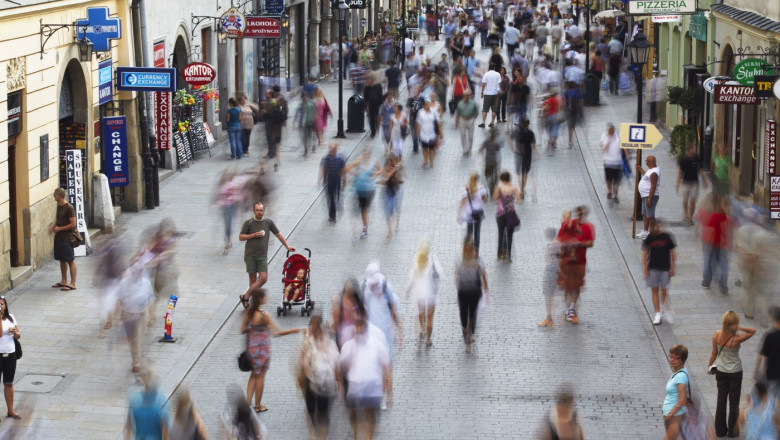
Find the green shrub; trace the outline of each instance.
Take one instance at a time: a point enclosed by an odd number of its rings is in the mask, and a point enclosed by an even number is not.
[[[671,133],[670,140],[670,156],[678,160],[684,156],[687,144],[696,141],[696,133],[694,127],[690,125],[679,124],[674,127]]]
[[[698,109],[697,96],[697,92],[695,88],[673,86],[669,86],[667,96],[668,102],[671,104],[680,106],[684,110],[690,111]]]

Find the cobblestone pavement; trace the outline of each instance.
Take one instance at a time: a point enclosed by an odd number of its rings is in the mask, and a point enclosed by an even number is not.
[[[421,169],[421,156],[413,154],[408,144],[404,157],[407,166],[400,231],[387,240],[379,193],[376,197],[368,238],[351,245],[349,220],[328,227],[325,208],[310,211],[288,240],[295,246],[312,248],[312,296],[329,318],[331,300],[349,275],[359,276],[369,261],[379,259],[391,284],[402,291],[419,238],[427,235],[444,268],[434,327],[434,346],[429,349],[418,345],[415,301],[403,300],[404,343],[394,354],[394,406],[381,415],[377,438],[445,439],[454,438],[532,438],[545,408],[553,401],[557,385],[565,380],[575,383],[578,406],[589,439],[649,439],[662,437],[660,407],[669,370],[662,349],[644,310],[633,281],[610,231],[578,149],[560,149],[554,157],[542,156],[532,166],[538,191],[536,204],[529,197],[518,210],[524,225],[515,236],[514,264],[508,265],[495,261],[496,231],[491,215],[496,206],[488,203],[481,247],[494,299],[478,323],[476,351],[467,356],[460,335],[453,272],[464,230],[455,222],[458,194],[470,171],[482,168],[481,160],[463,159],[453,121],[449,116],[444,124],[445,142],[437,154],[435,169]],[[595,208],[590,218],[596,228],[596,246],[589,251],[589,272],[580,310],[581,322],[575,326],[564,322],[562,305],[556,304],[554,330],[542,330],[535,325],[545,316],[541,289],[543,229],[558,226],[561,210],[581,204]],[[201,407],[211,433],[221,433],[220,415],[227,409],[227,386],[234,383],[243,393],[248,376],[235,368],[235,357],[243,350],[244,338],[238,331],[241,314],[235,311],[184,381]],[[260,417],[275,438],[306,438],[307,432],[303,399],[295,386],[294,373],[300,346],[300,336],[288,336],[272,342],[272,365],[267,375],[263,403],[271,408]],[[281,258],[271,263],[268,311],[273,311],[281,294]],[[350,432],[341,400],[333,410],[330,438],[349,438]],[[278,320],[284,328],[305,326],[309,320],[294,313]],[[513,170],[512,152],[503,149],[503,166]],[[487,131],[477,128],[476,146],[484,139]],[[378,142],[368,142],[377,157],[382,152]],[[345,212],[350,213],[354,200],[348,199]]]

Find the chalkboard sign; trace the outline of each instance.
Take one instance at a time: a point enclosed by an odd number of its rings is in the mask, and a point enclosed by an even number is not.
[[[200,151],[209,151],[209,156],[211,157],[205,130],[203,122],[199,121],[190,123],[190,138],[193,152],[196,153]]]
[[[40,175],[41,183],[49,178],[49,138],[48,133],[44,135],[40,136]]]
[[[188,138],[185,133],[181,132],[176,132],[173,137],[174,142],[180,167],[186,164],[189,168],[189,162],[192,158],[191,151]]]

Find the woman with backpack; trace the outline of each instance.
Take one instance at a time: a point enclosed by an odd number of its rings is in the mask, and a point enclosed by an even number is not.
[[[433,324],[433,319],[439,283],[442,274],[442,270],[436,257],[430,251],[430,245],[427,239],[423,239],[420,243],[418,250],[414,258],[407,285],[407,299],[413,292],[417,301],[419,313],[418,314],[420,325],[420,340],[425,339],[426,346],[430,347],[432,344],[431,340]]]
[[[298,382],[305,398],[306,406],[309,417],[309,426],[310,438],[317,439],[327,439],[329,423],[330,406],[337,393],[337,382],[336,367],[339,355],[339,349],[324,326],[321,313],[315,313],[312,317],[307,331],[305,335],[300,360],[300,370]]]
[[[484,293],[488,299],[488,287],[485,268],[479,259],[477,252],[471,237],[466,237],[462,250],[462,258],[455,268],[455,283],[457,287],[460,316],[463,338],[466,345],[466,353],[471,353],[471,345],[474,341],[474,336],[476,328],[477,309]]]

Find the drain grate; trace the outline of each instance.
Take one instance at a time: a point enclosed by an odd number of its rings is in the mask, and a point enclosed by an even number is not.
[[[57,387],[65,376],[64,374],[59,375],[37,374],[27,374],[14,384],[14,389],[19,392],[38,393],[50,393]]]

